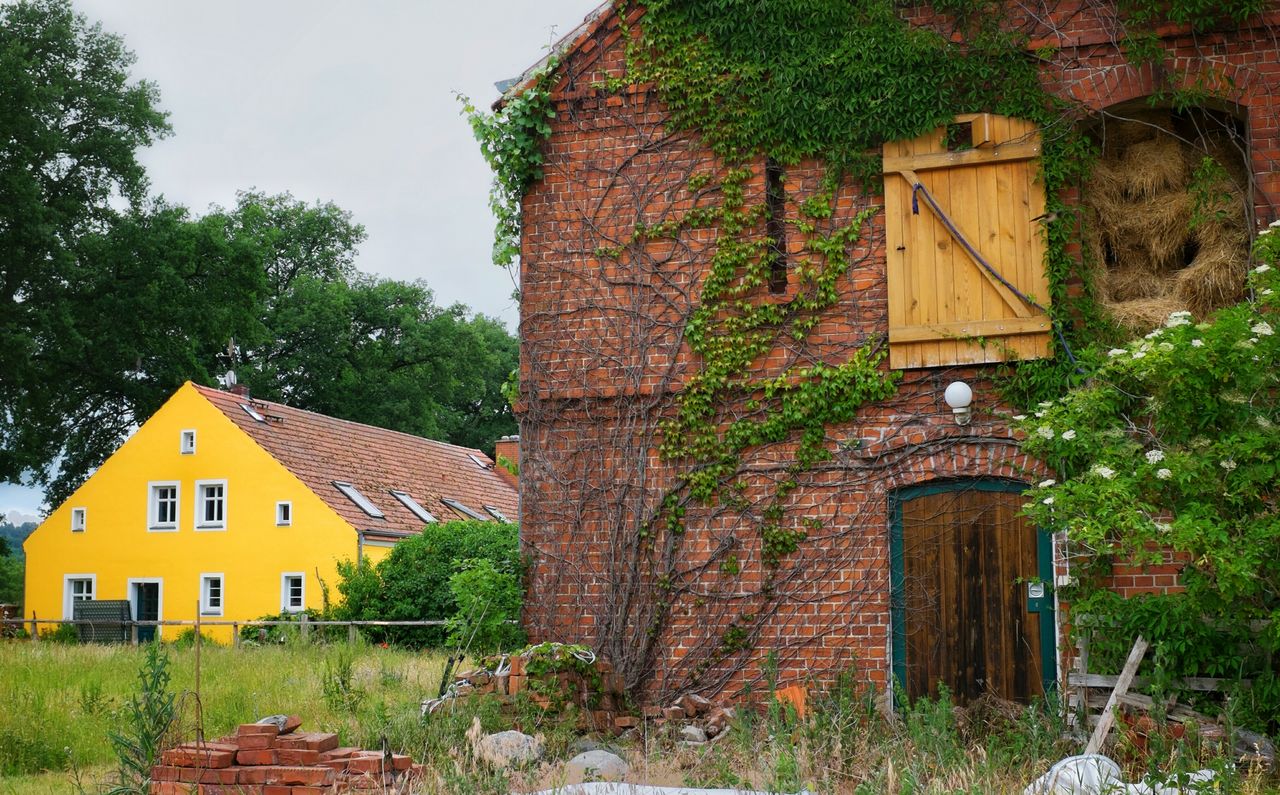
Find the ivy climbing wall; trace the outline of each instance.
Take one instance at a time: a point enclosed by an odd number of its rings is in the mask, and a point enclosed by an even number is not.
[[[960,478],[1034,482],[1052,474],[1020,453],[1007,418],[1070,380],[1073,369],[1060,343],[1097,333],[1072,202],[1089,153],[1073,130],[1088,114],[1140,96],[1165,95],[1170,103],[1209,95],[1247,110],[1256,217],[1270,221],[1280,185],[1273,176],[1280,138],[1274,95],[1280,66],[1266,13],[1220,32],[1147,25],[1171,60],[1133,64],[1120,43],[1138,39],[1116,28],[1116,14],[1096,4],[1050,3],[1012,21],[1017,56],[1038,74],[1040,96],[1028,88],[1019,107],[998,107],[1002,75],[973,75],[977,88],[956,94],[983,107],[930,107],[899,123],[911,138],[964,110],[1028,117],[1043,129],[1049,219],[1043,226],[1056,332],[1051,359],[1009,368],[987,365],[889,369],[884,203],[862,148],[829,144],[752,147],[696,126],[698,74],[676,86],[649,48],[644,7],[622,2],[573,35],[547,81],[554,113],[539,176],[529,184],[522,201],[520,371],[522,541],[532,561],[525,620],[532,639],[588,643],[609,658],[641,697],[655,698],[690,689],[713,693],[759,687],[763,656],[773,651],[784,683],[856,666],[868,681],[884,685],[892,667],[888,496],[899,488]],[[875,22],[939,30],[936,47],[988,46],[993,32],[968,21],[985,4],[950,2],[945,15],[921,6]],[[955,379],[974,387],[974,419],[958,426],[941,396]],[[680,2],[653,2],[652,13],[675,13]]]

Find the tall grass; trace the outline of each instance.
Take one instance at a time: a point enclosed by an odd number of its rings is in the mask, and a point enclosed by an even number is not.
[[[344,744],[377,745],[383,736],[408,742],[418,739],[418,702],[438,686],[443,658],[364,645],[354,654],[335,647],[296,645],[236,649],[205,643],[201,656],[201,690],[194,695],[195,651],[191,648],[170,648],[173,690],[183,694],[181,728],[192,736],[200,718],[207,738],[231,732],[237,724],[275,713],[300,714],[307,728],[337,732]],[[134,687],[142,653],[134,647],[10,642],[0,644],[0,755],[0,778],[49,770],[59,771],[110,764],[114,758],[107,738]],[[344,698],[326,697],[326,682],[333,693],[335,669],[343,674]]]

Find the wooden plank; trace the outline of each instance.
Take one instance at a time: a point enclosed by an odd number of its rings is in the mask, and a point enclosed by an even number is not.
[[[1104,710],[1083,754],[1090,755],[1098,753],[1115,720],[1115,710],[1118,698],[1127,692],[1135,676],[1138,668],[1148,648],[1148,642],[1141,634],[1136,640]]]
[[[1252,687],[1252,680],[1233,680],[1203,677],[1190,677],[1173,682],[1173,688],[1204,692],[1218,692],[1237,685],[1246,688]],[[1120,676],[1071,672],[1068,675],[1068,684],[1073,687],[1092,688],[1115,688]],[[1148,678],[1135,676],[1130,684],[1131,688],[1145,687],[1149,682]]]
[[[947,286],[950,309],[949,318],[955,321],[982,318],[981,285],[982,278],[976,265],[970,266],[959,242],[953,244],[951,279]],[[978,192],[978,166],[949,170],[951,191],[943,206],[951,208],[949,214],[957,227],[974,233],[978,228],[978,208],[982,200]],[[972,341],[957,341],[954,363],[958,364],[986,362],[987,357],[984,346]],[[981,251],[980,239],[975,236],[968,241]]]
[[[912,200],[909,196],[906,204],[910,214],[906,216],[906,226],[909,250],[913,252],[908,259],[907,266],[913,277],[912,309],[907,316],[908,322],[914,325],[937,320],[934,290],[936,279],[934,270],[937,257],[936,242],[933,232],[933,224],[926,216],[912,212]],[[939,348],[936,343],[927,342],[909,346],[908,360],[911,367],[932,366],[939,360]],[[938,145],[928,134],[911,140],[912,152],[929,151]]]
[[[1046,316],[1039,315],[1028,318],[1009,318],[988,320],[960,321],[949,323],[937,323],[930,325],[906,326],[890,329],[889,339],[891,343],[901,342],[905,343],[931,339],[935,339],[940,336],[967,337],[1001,337],[1031,334],[1043,334],[1050,330],[1050,322]]]
[[[930,229],[933,256],[921,270],[928,287],[922,285],[922,290],[931,300],[931,313],[926,317],[926,321],[949,322],[956,320],[953,289],[955,271],[963,266],[966,256],[958,251],[959,245],[937,216],[928,209],[928,203],[920,196],[921,215],[916,216],[918,225]],[[944,206],[952,205],[952,185],[955,175],[951,170],[938,170],[927,175],[921,179],[927,190]],[[928,366],[950,365],[956,362],[960,345],[954,338],[939,338],[931,357],[926,355]]]
[[[885,181],[885,211],[886,267],[889,319],[889,330],[908,324],[907,318],[911,307],[913,280],[908,266],[909,258],[913,252],[906,234],[909,212],[909,189],[901,178],[890,176]],[[890,345],[890,367],[894,369],[904,368],[905,350]],[[885,155],[903,152],[904,142],[894,141],[885,144]]]
[[[883,172],[888,173],[909,170],[919,171],[951,168],[982,163],[1009,162],[1038,158],[1041,154],[1041,145],[1039,140],[1013,143],[997,143],[992,146],[954,151],[917,151],[911,155],[890,157],[886,155],[883,159]]]

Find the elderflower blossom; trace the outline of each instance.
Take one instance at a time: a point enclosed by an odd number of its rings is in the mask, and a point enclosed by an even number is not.
[[[1150,450],[1145,455],[1147,461],[1153,464],[1164,460],[1164,453],[1160,450]]]
[[[1256,335],[1263,336],[1271,336],[1274,332],[1273,328],[1265,321],[1262,321],[1251,327],[1251,331]]]
[[[1174,344],[1167,342],[1163,342],[1158,345],[1159,349],[1165,352],[1172,352],[1175,348]]]
[[[1264,296],[1268,296],[1272,295],[1274,291],[1270,288],[1266,288],[1260,291],[1260,295]]]
[[[1094,473],[1105,479],[1109,480],[1113,479],[1116,473],[1114,469],[1101,465],[1096,465],[1090,470]]]
[[[1039,488],[1048,488],[1053,486],[1056,484],[1056,480],[1052,479],[1048,479],[1041,481],[1038,485]]]
[[[1200,348],[1204,346],[1204,340],[1197,338],[1190,341],[1192,347]]]
[[[1063,432],[1061,436],[1062,440],[1070,441],[1076,438],[1076,432],[1072,429]]]
[[[1027,415],[1023,414],[1017,414],[1012,417],[1013,420],[1019,422],[1023,421],[1027,419]]]
[[[1270,222],[1269,227],[1272,228],[1280,228],[1280,219]]]
[[[1166,468],[1160,468],[1155,474],[1158,479],[1163,480],[1167,480],[1172,477],[1172,473],[1170,469]]]
[[[1231,459],[1224,459],[1219,462],[1221,467],[1228,472],[1233,471],[1238,465]]]
[[[1040,426],[1036,432],[1039,436],[1047,440],[1053,439],[1055,435],[1054,430],[1049,426]]]
[[[1045,505],[1053,505],[1054,501],[1054,496],[1047,496],[1041,501]]]
[[[1111,357],[1115,357],[1124,355],[1128,352],[1126,349],[1114,348],[1108,351],[1108,355]]]
[[[1140,359],[1146,357],[1146,352],[1141,350],[1133,352],[1133,359]]]
[[[1171,328],[1183,325],[1189,325],[1191,322],[1191,312],[1183,310],[1171,313],[1166,320],[1165,326]]]
[[[1154,525],[1157,531],[1164,534],[1170,533],[1172,529],[1171,524],[1163,522],[1155,521]]]
[[[1265,273],[1271,270],[1270,264],[1263,263],[1256,267],[1253,271],[1254,273],[1259,274]]]

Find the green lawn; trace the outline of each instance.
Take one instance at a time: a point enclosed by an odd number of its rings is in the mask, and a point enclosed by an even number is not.
[[[418,702],[438,689],[444,658],[433,654],[418,654],[363,645],[350,652],[341,646],[294,645],[235,649],[205,643],[201,653],[201,689],[195,693],[195,650],[169,648],[173,691],[181,693],[182,733],[192,735],[201,716],[206,737],[230,732],[237,724],[275,713],[300,714],[306,728],[339,732],[343,744],[376,745],[383,734],[406,741],[417,737]],[[134,687],[142,652],[130,646],[83,646],[15,641],[0,643],[0,766],[0,793],[68,791],[67,772],[77,767],[101,775],[113,758],[107,735]],[[350,697],[325,696],[324,681],[337,682],[349,671]],[[43,770],[57,773],[32,778]]]

